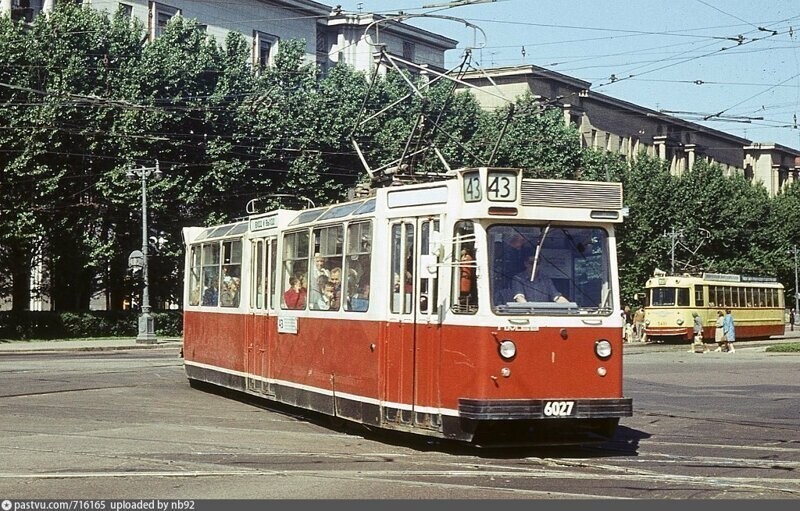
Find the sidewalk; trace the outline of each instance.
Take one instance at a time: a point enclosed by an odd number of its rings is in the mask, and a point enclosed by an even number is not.
[[[14,341],[0,342],[0,355],[35,353],[48,353],[70,351],[100,351],[146,349],[174,349],[178,350],[182,349],[183,342],[181,338],[167,337],[158,339],[156,344],[147,344],[137,343],[135,338],[112,338],[106,339],[96,338],[61,340],[29,341]]]
[[[736,351],[743,350],[753,350],[764,351],[769,346],[783,343],[800,342],[800,327],[796,324],[793,332],[787,327],[783,336],[774,336],[768,339],[749,340],[735,341]],[[626,354],[669,351],[686,351],[691,344],[687,341],[686,343],[656,343],[646,342],[642,343],[638,342],[624,344],[623,349]],[[717,345],[712,341],[706,340],[706,346],[713,350]]]

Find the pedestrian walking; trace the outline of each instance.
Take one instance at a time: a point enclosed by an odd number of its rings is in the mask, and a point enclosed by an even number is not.
[[[790,331],[793,331],[795,322],[795,310],[793,307],[790,311],[789,315],[789,319]]]
[[[734,319],[731,312],[731,309],[726,309],[726,313],[724,317],[723,324],[723,332],[726,343],[728,353],[735,353],[734,340],[735,342],[735,326]]]
[[[715,324],[715,341],[718,346],[714,351],[719,352],[723,351],[724,341],[724,314],[720,309],[717,313],[717,318]]]
[[[633,341],[633,316],[629,306],[625,306],[622,315],[624,321],[623,328],[623,338],[624,342],[629,343]]]
[[[692,312],[693,320],[693,341],[690,350],[687,351],[691,353],[697,352],[700,353],[707,351],[703,341],[703,324],[702,320],[697,312]]]

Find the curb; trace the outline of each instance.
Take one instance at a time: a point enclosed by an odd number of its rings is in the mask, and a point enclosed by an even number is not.
[[[47,354],[69,352],[92,352],[115,351],[148,350],[158,349],[159,350],[166,350],[171,349],[180,350],[183,346],[183,342],[172,342],[168,343],[159,343],[150,345],[146,344],[129,345],[109,346],[59,346],[34,348],[4,349],[0,348],[0,356],[40,354]]]

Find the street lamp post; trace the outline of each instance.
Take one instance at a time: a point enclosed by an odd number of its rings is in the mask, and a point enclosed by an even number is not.
[[[147,179],[152,176],[153,180],[160,180],[162,176],[157,159],[154,167],[143,167],[136,169],[129,169],[125,176],[131,181],[141,178],[142,218],[142,261],[141,261],[143,284],[141,311],[138,321],[138,334],[135,342],[146,344],[155,344],[157,340],[155,333],[154,317],[150,314],[149,291],[148,262],[148,235],[147,212]]]
[[[800,301],[800,289],[798,289],[798,249],[797,245],[794,245],[793,248],[794,264],[795,276],[795,310],[795,315],[800,309],[799,303]]]

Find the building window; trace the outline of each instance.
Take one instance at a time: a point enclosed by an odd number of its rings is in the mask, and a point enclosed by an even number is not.
[[[319,55],[327,55],[328,51],[328,41],[327,34],[323,33],[318,33],[316,40],[316,53]]]
[[[253,39],[254,49],[253,55],[255,68],[264,68],[268,66],[274,55],[278,41],[277,37],[269,34],[257,31],[254,31],[254,35]]]
[[[122,16],[129,18],[131,18],[132,14],[133,6],[128,4],[123,3],[119,3],[118,10]]]
[[[154,39],[160,37],[163,33],[169,20],[180,13],[179,9],[155,2],[150,2],[150,30],[151,38]]]
[[[405,41],[403,43],[403,58],[408,61],[413,62],[415,59],[415,46],[413,42]]]

